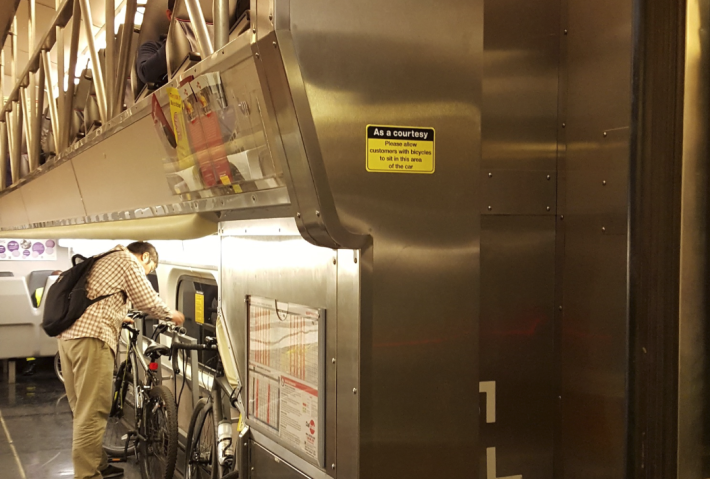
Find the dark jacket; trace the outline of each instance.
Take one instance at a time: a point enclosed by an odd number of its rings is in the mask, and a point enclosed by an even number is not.
[[[165,47],[166,41],[166,37],[162,36],[159,41],[150,41],[142,44],[138,49],[136,59],[136,69],[138,77],[145,85],[150,83],[159,85],[165,83],[167,79],[167,60]]]

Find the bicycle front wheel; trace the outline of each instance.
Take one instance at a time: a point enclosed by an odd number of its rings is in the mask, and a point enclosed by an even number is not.
[[[215,436],[212,405],[205,398],[201,398],[198,402],[193,412],[188,430],[187,437],[185,472],[185,479],[208,479],[219,478],[218,473],[215,443]]]
[[[174,397],[170,391],[164,385],[159,385],[152,388],[149,393],[149,399],[144,406],[144,428],[145,441],[140,441],[139,452],[140,456],[141,472],[144,479],[172,479],[174,473],[177,456],[178,437],[177,410]]]

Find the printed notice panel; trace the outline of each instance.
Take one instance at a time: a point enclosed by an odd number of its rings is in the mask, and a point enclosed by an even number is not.
[[[309,307],[279,302],[275,300],[251,296],[248,300],[249,327],[248,376],[248,417],[277,437],[283,445],[296,451],[306,458],[320,464],[322,447],[323,413],[320,403],[322,396],[319,389],[322,382],[321,345],[320,336],[324,331],[321,327],[325,311]]]
[[[368,125],[366,129],[367,146],[366,159],[366,169],[370,172],[409,173],[418,174],[432,174],[435,170],[435,132],[433,128],[393,126]]]
[[[57,245],[56,240],[47,239],[43,240],[15,239],[0,239],[0,261],[52,261],[57,259]]]

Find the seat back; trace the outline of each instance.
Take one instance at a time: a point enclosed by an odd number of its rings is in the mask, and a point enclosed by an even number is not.
[[[30,357],[39,354],[39,339],[38,330],[41,318],[32,304],[26,282],[24,277],[0,277],[0,309],[2,313],[0,317],[0,359],[19,357]]]
[[[35,291],[39,288],[44,287],[47,279],[51,274],[54,270],[40,270],[36,271],[33,271],[29,274],[27,282],[30,295],[34,294]]]
[[[0,271],[0,277],[14,277],[14,273],[13,272],[5,271]]]

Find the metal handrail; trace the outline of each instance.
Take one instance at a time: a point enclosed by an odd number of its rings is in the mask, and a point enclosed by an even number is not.
[[[114,44],[115,0],[106,0],[106,21],[104,31],[106,38],[106,61],[103,68],[94,41],[89,0],[55,0],[56,13],[38,42],[36,29],[35,0],[28,0],[29,61],[18,75],[17,14],[13,20],[12,29],[7,37],[12,43],[10,65],[14,85],[5,103],[0,108],[0,192],[5,188],[5,157],[10,156],[12,183],[16,184],[21,178],[22,138],[26,141],[30,173],[38,168],[41,154],[40,138],[45,94],[48,104],[57,157],[70,146],[75,72],[78,59],[79,34],[83,24],[92,64],[94,86],[101,122],[105,123],[121,113],[124,106],[125,80],[128,76],[137,0],[126,0],[126,17],[123,32],[118,45]],[[202,10],[196,0],[185,0],[196,35],[203,59],[214,52]],[[214,14],[218,32],[214,43],[220,49],[228,40],[228,0],[215,0]],[[58,42],[62,47],[57,50],[57,83],[60,93],[56,99],[53,94],[55,85],[49,53]],[[64,52],[64,30],[71,21],[72,28],[69,64],[66,70]],[[4,68],[6,62],[4,48],[0,48],[0,68]],[[70,80],[65,92],[64,87],[65,72],[69,72]],[[0,75],[0,91],[2,91],[2,75]]]

